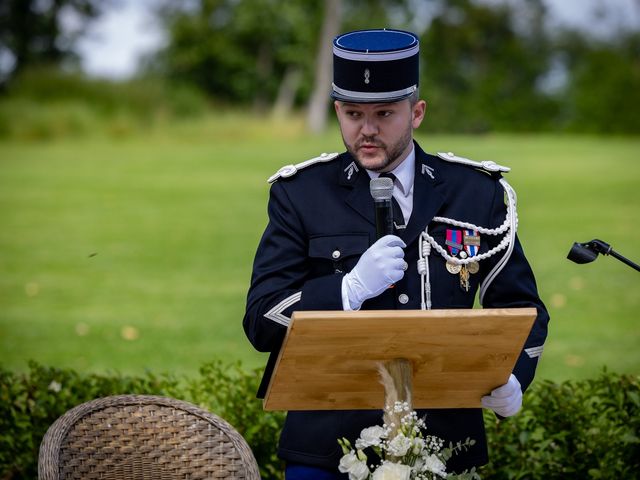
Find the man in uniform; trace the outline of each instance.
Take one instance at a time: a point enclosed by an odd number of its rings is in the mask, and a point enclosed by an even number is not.
[[[325,154],[302,163],[284,167],[268,180],[272,183],[268,208],[269,222],[257,250],[244,320],[244,329],[255,349],[271,353],[259,395],[263,396],[293,311],[300,310],[418,309],[472,308],[477,291],[484,308],[537,307],[537,319],[508,382],[482,399],[483,407],[492,409],[500,417],[512,416],[521,408],[522,392],[530,385],[547,333],[548,314],[538,295],[535,280],[516,235],[515,193],[500,174],[509,170],[492,162],[475,162],[449,154],[427,155],[413,139],[413,132],[423,121],[427,104],[418,98],[419,40],[412,33],[394,30],[370,30],[345,33],[334,40],[334,77],[332,96],[346,150],[343,154]],[[336,440],[345,437],[353,443],[363,428],[381,423],[381,411],[289,411],[278,447],[278,455],[287,462],[286,479],[325,479],[342,478],[337,469],[342,452]],[[439,409],[426,411],[428,433],[453,442],[475,439],[476,445],[450,459],[447,470],[459,471],[486,463],[488,456],[481,409]],[[370,192],[370,181],[382,175],[393,180],[394,233],[377,238],[373,199]]]

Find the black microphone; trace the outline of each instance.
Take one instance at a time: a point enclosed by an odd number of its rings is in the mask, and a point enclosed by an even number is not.
[[[610,255],[638,271],[640,271],[640,265],[637,264],[613,250],[609,244],[599,239],[594,239],[589,242],[579,243],[575,241],[567,257],[570,260],[579,264],[589,263],[595,260],[598,256],[598,254]]]
[[[375,213],[376,231],[377,239],[389,234],[394,234],[393,211],[392,199],[394,186],[393,179],[385,177],[371,178],[370,185],[370,193],[374,200],[375,208]]]

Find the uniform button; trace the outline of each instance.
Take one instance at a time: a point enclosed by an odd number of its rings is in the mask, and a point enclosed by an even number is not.
[[[339,250],[335,250],[334,252],[333,250],[332,257],[333,259],[337,259],[341,256],[341,252]]]
[[[409,299],[408,295],[404,294],[400,294],[398,298],[398,301],[403,305],[408,303]]]

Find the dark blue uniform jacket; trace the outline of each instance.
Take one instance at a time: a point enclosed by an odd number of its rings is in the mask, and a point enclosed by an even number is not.
[[[355,170],[351,154],[343,153],[331,162],[313,164],[288,178],[279,179],[271,187],[268,209],[269,222],[257,250],[243,325],[248,338],[257,350],[271,353],[258,397],[263,396],[292,313],[297,310],[342,310],[341,285],[343,276],[355,266],[360,256],[376,239],[373,201],[369,191],[370,178],[364,169]],[[397,234],[408,244],[404,254],[409,268],[395,287],[364,303],[362,309],[420,309],[420,278],[417,269],[419,235],[428,224],[430,234],[444,247],[446,228],[456,228],[431,221],[434,216],[446,217],[493,229],[504,222],[506,211],[503,188],[498,182],[499,174],[492,175],[470,166],[447,162],[436,156],[425,154],[416,143],[416,160],[412,214],[406,228]],[[336,411],[302,412],[288,412],[278,449],[279,456],[288,461],[336,470],[341,454],[337,439],[344,436],[354,442],[363,428],[382,423],[381,411]],[[485,292],[484,308],[535,307],[539,313],[514,370],[524,391],[532,381],[540,351],[547,334],[548,315],[538,295],[534,276],[518,241],[509,262]],[[438,409],[426,411],[428,433],[456,442],[470,437],[477,442],[468,452],[454,456],[447,465],[457,470],[487,463],[487,450],[481,409]],[[470,276],[471,287],[467,293],[460,286],[459,276],[447,272],[444,259],[433,249],[429,260],[433,309],[472,308],[479,284],[505,252],[480,262],[480,272]],[[497,244],[501,238],[482,236],[481,253]],[[397,298],[404,293],[410,298],[407,304],[401,304]],[[341,252],[338,259],[333,259],[335,250]]]

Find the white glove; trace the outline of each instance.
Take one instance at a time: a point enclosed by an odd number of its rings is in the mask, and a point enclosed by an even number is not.
[[[377,296],[385,290],[392,284],[402,279],[408,264],[404,260],[404,253],[402,249],[407,246],[400,238],[394,235],[386,235],[378,240],[363,253],[353,270],[343,277],[342,288],[343,305],[345,309],[358,310],[364,301]]]
[[[484,408],[488,408],[492,410],[497,414],[503,417],[507,417],[515,415],[520,409],[522,405],[522,393],[521,386],[517,378],[512,373],[507,383],[493,390],[489,396],[482,396],[481,403]]]

